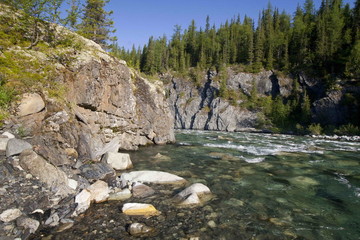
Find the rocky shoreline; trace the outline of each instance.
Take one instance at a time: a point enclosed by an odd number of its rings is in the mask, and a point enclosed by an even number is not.
[[[123,216],[135,216],[140,222],[132,222],[133,225],[122,226],[128,236],[146,236],[155,234],[155,230],[141,222],[141,218],[159,217],[163,214],[153,205],[149,201],[149,197],[161,192],[166,200],[171,206],[180,207],[190,207],[202,205],[211,199],[212,195],[210,189],[201,183],[197,183],[190,186],[185,179],[170,173],[157,171],[136,171],[126,172],[133,166],[128,153],[106,152],[98,162],[76,164],[72,167],[57,167],[48,162],[34,151],[35,147],[25,140],[18,139],[8,131],[1,135],[1,151],[2,155],[0,169],[1,184],[0,189],[1,200],[0,207],[0,233],[1,239],[44,239],[44,231],[51,229],[55,232],[63,232],[76,224],[76,219],[80,219],[86,215],[91,203],[118,202],[123,203],[119,213]],[[143,198],[148,200],[142,202]],[[160,158],[165,156],[155,156]]]

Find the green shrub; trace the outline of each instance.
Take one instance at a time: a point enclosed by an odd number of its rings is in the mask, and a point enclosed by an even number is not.
[[[343,125],[339,127],[340,128],[334,130],[334,133],[338,135],[350,135],[348,136],[360,135],[360,128],[357,126],[350,124],[346,124],[348,125]]]
[[[317,135],[321,135],[323,131],[323,130],[320,124],[317,124],[313,123],[308,127],[308,132],[309,130],[310,134]]]

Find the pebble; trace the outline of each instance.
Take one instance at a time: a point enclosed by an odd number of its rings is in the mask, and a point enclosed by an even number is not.
[[[25,178],[28,179],[30,179],[34,177],[30,174],[26,174]]]
[[[134,223],[130,225],[129,230],[130,235],[135,236],[145,236],[150,234],[154,232],[155,230],[154,228],[144,225],[146,224],[138,223]]]
[[[209,227],[214,228],[216,228],[217,224],[216,226],[216,223],[212,220],[207,223]]]

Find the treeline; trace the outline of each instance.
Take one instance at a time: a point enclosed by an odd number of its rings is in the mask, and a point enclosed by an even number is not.
[[[113,22],[110,18],[112,11],[105,11],[104,7],[110,0],[84,0],[86,1],[77,0],[0,0],[0,3],[6,4],[18,10],[22,10],[27,15],[26,17],[27,25],[32,27],[28,30],[32,34],[31,38],[31,44],[29,48],[36,46],[41,38],[52,45],[56,45],[57,36],[54,26],[49,23],[56,23],[67,27],[92,40],[101,45],[105,48],[109,48],[111,43],[117,39],[111,35],[115,32],[113,26]],[[46,36],[40,36],[44,29],[40,29],[40,21],[43,21],[42,24],[48,23],[47,28],[45,30]],[[29,33],[24,33],[24,37],[28,37]]]
[[[156,39],[152,36],[142,49],[133,47],[130,51],[114,45],[113,52],[125,60],[134,67],[148,74],[153,74],[171,70],[181,72],[193,68],[208,69],[214,67],[218,70],[227,65],[234,64],[243,64],[248,72],[258,72],[263,69],[274,69],[286,72],[303,72],[324,78],[330,86],[338,77],[359,79],[360,75],[360,1],[356,0],[353,8],[348,4],[344,5],[342,0],[323,0],[320,7],[317,11],[312,0],[306,0],[303,7],[298,6],[292,18],[287,12],[281,12],[270,5],[260,13],[256,29],[254,20],[246,16],[242,20],[240,17],[234,18],[217,28],[209,23],[211,18],[207,17],[205,28],[198,29],[194,20],[183,32],[180,26],[175,26],[174,34],[168,40],[166,36]]]

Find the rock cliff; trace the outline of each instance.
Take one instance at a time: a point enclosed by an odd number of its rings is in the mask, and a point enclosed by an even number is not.
[[[170,75],[166,75],[162,76],[162,80],[169,83],[166,86],[168,93],[168,102],[175,120],[175,128],[182,129],[197,129],[227,131],[235,131],[254,130],[253,128],[257,126],[258,119],[258,115],[256,111],[250,110],[246,106],[253,93],[259,96],[280,96],[285,100],[291,96],[296,80],[299,87],[298,91],[304,93],[305,89],[312,101],[311,108],[311,122],[320,123],[325,126],[328,125],[337,126],[350,123],[359,124],[360,109],[359,111],[360,87],[349,84],[343,86],[337,85],[335,90],[331,90],[327,91],[323,81],[317,79],[309,78],[302,74],[295,78],[291,77],[280,76],[271,71],[263,71],[256,74],[240,72],[235,72],[232,68],[228,68],[224,83],[226,90],[234,95],[227,98],[219,97],[221,89],[221,83],[215,71],[204,75],[200,82],[195,82],[185,78],[174,77]]]
[[[229,100],[219,97],[220,85],[219,81],[215,80],[216,73],[210,72],[202,79],[200,86],[196,86],[192,81],[174,77],[167,75],[162,77],[164,81],[170,82],[167,86],[169,94],[168,101],[175,120],[175,128],[184,129],[199,129],[225,131],[240,131],[256,127],[257,113],[248,110],[244,107],[241,107],[241,103],[247,100],[237,100],[236,104],[232,104]],[[250,97],[253,88],[255,87],[257,94],[264,95],[271,95],[275,96],[279,94],[285,97],[289,95],[292,89],[292,81],[288,78],[279,78],[271,71],[265,71],[258,74],[244,73],[236,73],[229,68],[228,71],[228,76],[226,80],[226,88]]]
[[[0,56],[2,70],[8,75],[3,75],[8,85],[18,84],[21,94],[16,102],[12,102],[12,114],[2,127],[23,137],[31,137],[30,143],[39,147],[35,150],[56,165],[68,164],[69,161],[63,150],[71,148],[76,150],[77,159],[86,160],[98,160],[106,151],[133,150],[141,145],[170,143],[175,141],[173,130],[173,118],[165,98],[163,87],[160,81],[150,81],[142,77],[138,73],[127,67],[126,62],[117,59],[106,52],[97,44],[74,33],[61,26],[52,25],[58,40],[57,46],[53,47],[40,39],[39,45],[30,49],[23,44],[9,45],[2,49]],[[11,14],[1,14],[5,22],[9,16],[13,24],[19,28],[25,28],[22,20],[15,17]],[[23,69],[24,75],[12,73],[25,66],[29,69]],[[6,32],[14,31],[12,26],[7,26]],[[45,27],[40,24],[40,33]],[[32,79],[24,81],[25,77]]]

